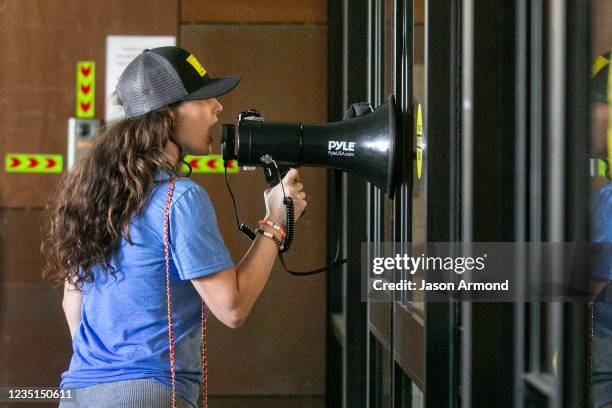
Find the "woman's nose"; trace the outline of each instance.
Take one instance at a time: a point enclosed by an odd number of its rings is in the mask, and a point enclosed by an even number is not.
[[[221,113],[223,109],[223,107],[215,98],[216,106],[217,104],[216,108],[216,112],[218,113]]]

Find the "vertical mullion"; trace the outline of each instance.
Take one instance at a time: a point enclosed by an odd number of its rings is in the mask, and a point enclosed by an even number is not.
[[[565,22],[566,12],[564,0],[549,0],[550,15],[548,65],[550,73],[549,99],[548,144],[548,218],[547,222],[548,242],[563,242],[565,225],[564,218],[565,196],[565,42]],[[559,302],[551,302],[549,307],[548,336],[548,352],[554,364],[553,388],[551,408],[562,407],[563,383],[562,379],[564,374],[563,365],[562,341],[563,337],[563,304]],[[553,278],[553,282],[563,282],[561,258],[554,255],[551,261]]]
[[[458,219],[456,188],[457,182],[456,155],[459,117],[456,113],[458,80],[457,69],[461,64],[456,60],[460,41],[457,35],[459,23],[458,0],[427,0],[425,4],[425,99],[423,103],[424,132],[427,136],[427,174],[449,174],[449,177],[425,177],[427,198],[426,207],[426,232],[427,240],[433,242],[457,241],[456,229],[453,225]],[[456,407],[458,402],[456,374],[459,366],[457,359],[456,345],[457,333],[457,303],[449,303],[426,302],[425,317],[425,330],[426,334],[425,407]]]
[[[378,401],[380,397],[380,364],[378,352],[377,341],[372,334],[370,330],[370,313],[371,303],[368,299],[367,306],[366,317],[367,321],[366,325],[367,331],[367,352],[368,356],[367,369],[368,377],[366,395],[366,406],[370,408],[375,408],[379,406]],[[374,17],[374,12],[376,0],[368,0],[367,23],[368,31],[367,40],[367,97],[371,102],[376,84],[377,67],[376,60],[375,33],[376,29]],[[369,242],[378,242],[378,233],[377,235],[379,220],[377,214],[376,188],[370,183],[366,181],[366,197],[367,201],[366,212],[368,221],[367,226],[368,230],[366,235]],[[374,251],[379,251],[376,245]],[[373,256],[380,256],[376,252]]]
[[[584,135],[590,135],[590,125],[591,119],[589,91],[589,71],[584,68],[590,65],[591,53],[590,40],[591,36],[590,11],[590,2],[586,0],[568,0],[566,14],[573,17],[567,19],[566,46],[567,54],[566,88],[566,150],[567,163],[568,175],[566,196],[568,201],[566,207],[566,240],[576,242],[588,242],[590,235],[588,229],[589,221],[588,217],[590,206],[589,200],[583,200],[590,195],[590,186],[588,173],[589,151],[588,143],[584,143]],[[588,364],[587,343],[588,339],[586,323],[587,308],[585,303],[573,303],[565,305],[563,339],[574,339],[563,343],[564,360],[563,395],[564,407],[573,408],[583,407],[589,399],[587,395]],[[586,282],[582,281],[583,287],[587,287]]]
[[[343,293],[343,268],[337,268],[334,272],[326,274],[326,291],[327,295],[326,310],[326,370],[325,393],[325,408],[340,407],[342,403],[342,380],[343,376],[342,349],[341,343],[336,338],[332,329],[332,314],[343,312]],[[329,122],[340,120],[341,116],[344,83],[342,74],[343,52],[343,0],[328,0],[328,49],[327,112]],[[340,233],[337,217],[344,217],[344,212],[332,211],[327,211],[327,241],[345,247],[345,241],[338,242],[337,238]],[[338,200],[343,200],[336,193],[340,187],[336,185],[337,180],[336,171],[328,171],[328,194],[327,209],[338,209]],[[328,245],[327,256],[329,265],[335,258],[334,248]]]
[[[446,212],[449,218],[447,235],[449,241],[456,242],[461,240],[461,233],[460,162],[460,152],[462,115],[461,111],[462,101],[461,87],[462,47],[462,15],[461,0],[451,0],[449,23],[450,44],[449,61],[450,82],[449,87],[449,100],[450,104],[448,113],[450,118],[449,135],[448,163],[451,170],[451,176],[448,187],[449,199],[449,205]],[[460,395],[462,386],[461,379],[462,356],[461,352],[462,320],[462,303],[451,300],[450,320],[455,323],[454,355],[450,355],[452,363],[451,367],[457,366],[451,370],[452,382],[448,383],[452,388],[452,403],[461,407]]]
[[[530,72],[530,157],[529,226],[530,242],[542,242],[542,111],[543,51],[543,38],[542,27],[543,17],[542,0],[532,0],[530,11],[530,56],[529,60]],[[540,302],[533,302],[530,308],[529,371],[536,373],[540,371],[541,351],[540,345],[541,331],[541,318],[542,308]],[[537,283],[540,279],[540,256],[537,251],[533,251],[533,255],[530,261],[529,274],[532,278],[530,286],[534,299],[539,298],[539,287]]]
[[[367,373],[367,349],[368,345],[367,304],[361,301],[361,277],[359,272],[361,261],[361,243],[367,239],[365,225],[369,221],[365,206],[346,205],[346,222],[344,231],[346,238],[346,256],[347,260],[344,278],[346,283],[345,316],[346,333],[343,360],[345,364],[344,377],[344,394],[343,407],[360,408],[367,406]],[[368,73],[367,69],[368,61],[367,48],[363,46],[368,40],[368,32],[362,29],[368,20],[368,0],[344,0],[345,45],[344,52],[345,111],[350,104],[367,98]],[[346,203],[362,202],[367,196],[368,188],[361,178],[344,173]]]
[[[461,94],[462,107],[461,120],[462,125],[461,134],[461,239],[466,248],[472,240],[473,172],[473,82],[474,42],[474,0],[462,0],[462,32],[461,49],[462,53],[461,68],[461,81],[462,85]],[[463,361],[461,383],[462,387],[461,400],[462,406],[472,407],[472,313],[473,305],[469,302],[463,302],[461,312],[462,320],[461,353]]]
[[[378,373],[379,369],[378,365],[376,341],[370,330],[371,303],[368,299],[366,316],[367,320],[367,353],[368,357],[367,368],[367,373],[368,377],[366,395],[366,406],[370,408],[376,408],[379,395],[379,377]],[[374,78],[376,74],[375,62],[375,57],[373,47],[373,34],[374,30],[372,14],[373,6],[376,0],[368,0],[367,24],[368,31],[367,52],[367,90],[368,100],[371,100],[374,83]],[[366,236],[368,242],[376,242],[376,229],[377,220],[375,214],[376,203],[374,197],[374,187],[367,181],[366,195],[367,231]],[[376,252],[373,256],[379,256]],[[376,246],[374,251],[377,251]]]
[[[399,137],[406,138],[405,130],[404,79],[405,72],[403,68],[408,68],[404,65],[403,56],[409,48],[405,40],[406,36],[404,12],[407,2],[412,0],[393,0],[392,7],[392,31],[393,35],[391,76],[392,80],[391,90],[394,95],[396,112],[401,112],[399,117],[400,125],[396,124],[396,132],[401,132]],[[406,234],[406,227],[410,218],[408,201],[405,194],[406,188],[404,174],[404,170],[407,157],[405,147],[401,153],[402,163],[400,169],[402,176],[398,178],[400,187],[397,187],[392,209],[394,218],[393,227],[393,240],[400,243],[400,247],[395,249],[404,253],[404,243],[410,241]],[[405,375],[395,360],[395,324],[396,300],[401,303],[406,300],[406,293],[400,293],[399,299],[394,295],[393,302],[391,306],[391,320],[390,324],[391,336],[391,356],[393,408],[405,408],[406,394],[405,396],[406,380]],[[386,17],[387,11],[383,9],[383,21]],[[389,95],[382,95],[384,99]],[[404,275],[398,278],[403,279]],[[400,148],[396,145],[395,149]]]
[[[407,55],[413,52],[413,41],[409,31],[412,21],[407,14],[408,4],[413,0],[394,0],[394,31],[400,40],[394,43],[394,62],[393,87],[395,95],[395,100],[398,105],[396,112],[400,112],[400,122],[396,131],[400,132],[403,143],[402,162],[401,170],[404,177],[400,178],[399,194],[394,203],[396,218],[400,221],[399,236],[395,233],[395,239],[399,238],[402,253],[410,253],[409,244],[412,240],[411,228],[412,222],[412,198],[407,171],[412,164],[409,137],[409,130],[410,122],[407,116],[410,110],[409,105],[412,92],[411,88],[412,80],[407,77],[412,71]],[[402,303],[406,304],[412,299],[410,293],[402,293]]]
[[[381,81],[383,69],[383,65],[381,47],[382,34],[381,33],[381,11],[383,0],[375,0],[375,6],[372,18],[374,22],[374,59],[375,72],[373,92],[370,101],[374,106],[378,106],[380,102],[381,85]],[[381,200],[382,190],[378,188],[374,188],[375,206],[375,218],[377,222],[376,227],[376,242],[381,243],[382,232],[384,221],[382,218],[384,215],[384,211]]]
[[[516,9],[516,24],[515,28],[516,36],[516,57],[515,70],[517,79],[515,86],[515,118],[516,124],[515,157],[516,167],[515,190],[515,240],[520,243],[526,242],[526,220],[527,216],[526,201],[526,182],[527,171],[526,164],[527,90],[525,86],[527,79],[527,9],[526,0],[517,0]],[[525,303],[516,303],[514,312],[515,326],[514,339],[514,355],[518,357],[514,359],[514,387],[513,406],[522,406],[524,398],[523,375],[525,369],[524,365],[525,341],[526,337],[525,328]],[[515,263],[518,267],[517,285],[521,294],[526,292],[525,277],[525,253],[517,253]]]
[[[392,0],[388,11],[389,3],[385,0],[381,15],[381,23],[383,35],[381,46],[384,51],[385,67],[381,83],[380,102],[387,103],[389,96],[386,90],[387,73],[390,72],[390,93],[394,95],[394,102],[397,106],[397,84],[395,75],[397,67],[397,50],[403,47],[401,32],[397,30],[396,19],[398,11],[398,0]],[[402,301],[402,293],[394,293],[390,304],[389,339],[390,347],[389,359],[390,375],[391,407],[396,408],[396,393],[402,394],[402,390],[397,388],[397,364],[395,358],[395,304]],[[397,166],[400,175],[396,179],[394,198],[391,204],[390,214],[386,215],[392,217],[390,235],[395,253],[401,253],[401,244],[397,244],[401,239],[401,214],[405,212],[404,203],[399,192],[402,185],[401,167]],[[395,270],[393,279],[397,281],[403,279],[402,271],[398,277]],[[402,127],[396,125],[399,118],[396,114],[395,132],[402,131]],[[391,50],[387,46],[387,41],[391,41]],[[396,106],[392,106],[396,113],[400,110]],[[390,34],[387,30],[387,24],[390,24]],[[390,20],[386,22],[388,13]],[[401,146],[395,146],[395,149],[401,148]],[[403,152],[401,157],[403,161]]]

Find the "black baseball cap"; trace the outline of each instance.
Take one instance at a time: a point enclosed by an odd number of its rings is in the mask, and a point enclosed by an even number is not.
[[[240,77],[236,75],[216,78],[212,78],[194,55],[188,51],[178,47],[169,46],[145,50],[132,61],[121,74],[116,89],[117,94],[121,100],[127,117],[135,117],[179,101],[208,99],[222,95],[232,90],[240,82]]]

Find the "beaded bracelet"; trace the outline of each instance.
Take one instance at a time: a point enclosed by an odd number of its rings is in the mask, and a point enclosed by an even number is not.
[[[286,238],[286,233],[282,227],[281,226],[266,218],[264,219],[259,221],[259,223],[260,227],[264,225],[267,225],[273,228],[280,233],[282,238]]]
[[[280,250],[282,251],[284,248],[284,246],[282,242],[271,233],[263,230],[260,228],[261,229],[257,229],[256,232],[265,236],[273,240],[279,249]]]

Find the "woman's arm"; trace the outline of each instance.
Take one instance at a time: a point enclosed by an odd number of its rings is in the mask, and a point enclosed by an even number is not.
[[[71,335],[71,337],[74,337],[74,333],[81,323],[81,309],[83,298],[83,294],[70,282],[66,279],[65,284],[62,305],[67,321]]]
[[[232,268],[209,276],[193,279],[192,283],[213,314],[223,323],[228,326],[234,328],[241,326],[249,314],[255,302],[264,288],[276,258],[278,247],[272,239],[258,234],[256,238],[236,268]],[[286,194],[293,199],[296,221],[301,215],[306,205],[305,193],[301,191],[303,187],[298,180],[298,171],[293,169],[285,177],[283,184]],[[273,210],[268,212],[268,217],[277,223],[286,224],[286,217],[284,207],[282,203],[282,191],[279,186],[266,194],[266,205]],[[278,233],[272,228],[264,224],[264,229],[272,233]]]
[[[271,239],[258,235],[238,266],[209,276],[193,279],[192,283],[213,314],[223,323],[229,327],[234,328],[240,327],[244,322],[249,314],[256,300],[262,291],[267,281],[278,251],[277,245]]]

